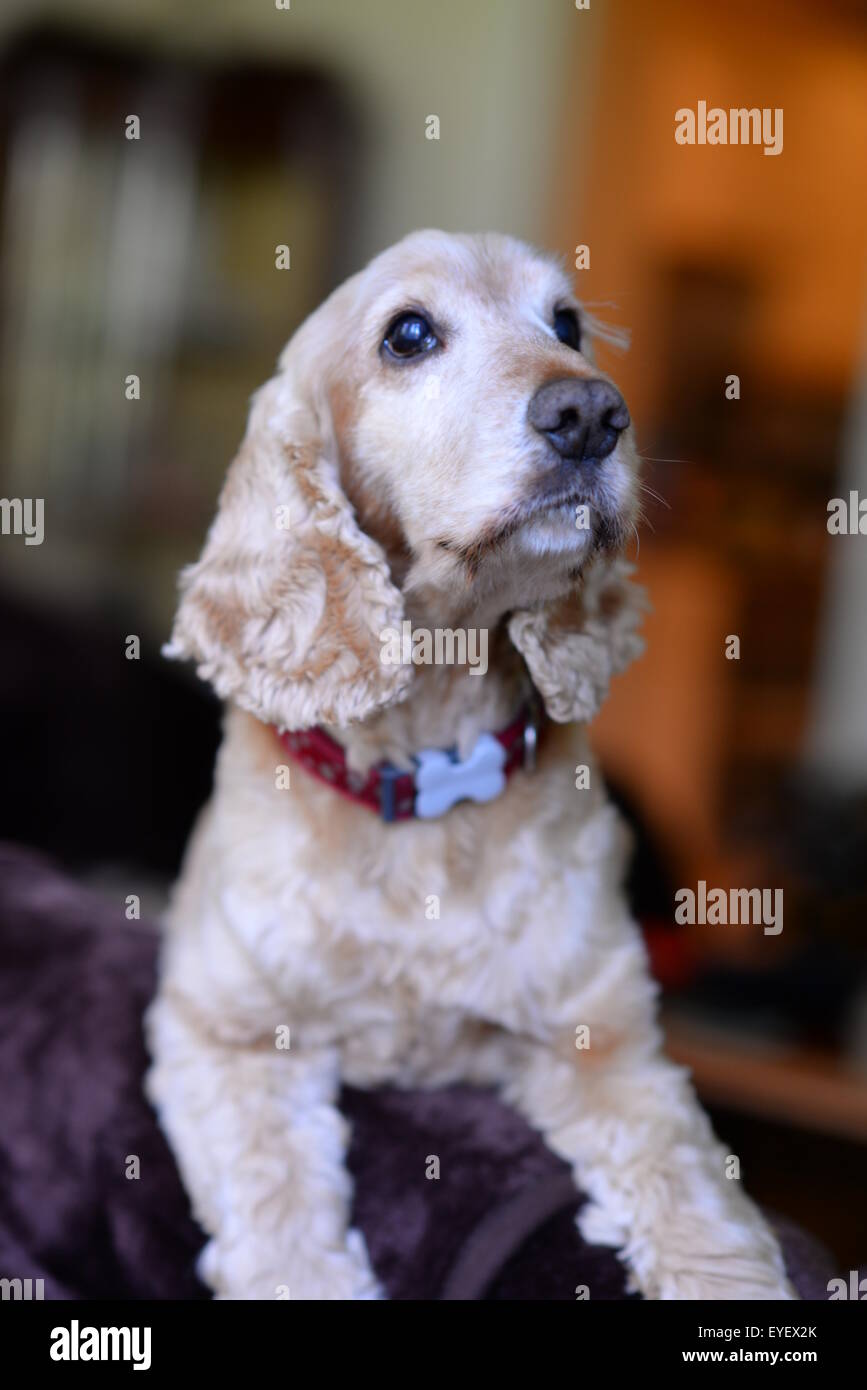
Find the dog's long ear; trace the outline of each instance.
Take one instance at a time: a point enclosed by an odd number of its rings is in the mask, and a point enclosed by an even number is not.
[[[629,580],[634,569],[621,559],[599,558],[588,567],[580,587],[560,599],[512,615],[508,627],[510,638],[524,657],[532,679],[544,701],[547,714],[557,722],[588,721],[597,713],[607,694],[611,676],[624,670],[644,649],[638,629],[647,606],[644,590]]]
[[[403,696],[412,668],[381,663],[381,631],[401,626],[403,606],[381,547],[360,530],[339,481],[336,449],[327,408],[307,400],[287,367],[255,396],[246,434],[226,480],[201,558],[181,575],[182,596],[167,656],[195,658],[199,675],[211,682],[218,694],[281,728],[298,729],[321,723],[343,726]]]

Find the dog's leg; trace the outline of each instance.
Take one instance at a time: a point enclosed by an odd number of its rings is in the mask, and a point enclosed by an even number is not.
[[[544,1136],[548,1146],[571,1164],[576,1183],[591,1199],[579,1215],[579,1227],[586,1240],[618,1247],[635,1286],[650,1299],[788,1299],[796,1296],[787,1281],[779,1248],[757,1208],[744,1194],[739,1180],[726,1178],[726,1156],[696,1098],[685,1072],[665,1058],[655,1040],[611,1045],[594,1053],[592,1027],[588,1047],[568,1060],[543,1045],[529,1044],[503,1093]]]
[[[277,1050],[273,1042],[248,1047],[218,1042],[196,1024],[174,999],[162,994],[149,1010],[148,1029],[154,1060],[146,1086],[170,1140],[197,1218],[211,1238],[200,1256],[199,1273],[219,1297],[238,1299],[369,1299],[383,1296],[370,1267],[362,1235],[347,1229],[352,1183],[344,1163],[348,1127],[335,1105],[339,1079],[337,1054],[323,1050],[307,1054]]]

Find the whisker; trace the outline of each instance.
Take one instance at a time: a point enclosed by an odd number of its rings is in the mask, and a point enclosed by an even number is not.
[[[671,511],[671,504],[658,492],[643,482],[639,480],[637,484],[640,490]]]
[[[652,463],[668,463],[695,466],[695,461],[690,459],[662,458],[640,454],[641,461]]]

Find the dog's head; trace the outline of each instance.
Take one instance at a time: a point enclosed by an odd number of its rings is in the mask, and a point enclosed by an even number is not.
[[[281,356],[279,372],[255,397],[244,442],[230,470],[201,560],[185,572],[170,654],[194,657],[217,691],[269,722],[290,728],[360,719],[407,694],[413,668],[383,663],[381,634],[410,614],[418,622],[492,626],[504,619],[553,718],[564,721],[593,715],[613,674],[638,652],[639,594],[617,554],[637,515],[637,461],[627,407],[613,382],[595,367],[590,350],[591,324],[558,264],[507,237],[420,232],[395,245],[340,287],[299,329]]]

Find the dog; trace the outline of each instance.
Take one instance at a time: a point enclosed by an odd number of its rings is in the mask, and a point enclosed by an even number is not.
[[[578,1218],[586,1239],[618,1248],[633,1287],[649,1299],[793,1298],[776,1241],[727,1164],[685,1073],[663,1055],[645,949],[621,889],[629,839],[602,787],[585,734],[615,674],[639,654],[643,597],[622,554],[639,514],[638,458],[626,402],[592,357],[593,324],[556,261],[503,235],[410,234],[338,288],[289,340],[275,376],[257,394],[200,560],[186,570],[168,656],[192,660],[227,706],[212,798],[195,827],[169,909],[159,988],[146,1023],[153,1060],[147,1083],[207,1240],[199,1271],[218,1298],[374,1299],[384,1295],[351,1217],[346,1125],[335,1104],[340,1085],[434,1087],[459,1081],[496,1088],[569,1164],[588,1200]],[[487,670],[415,658],[416,634],[485,633]],[[412,631],[412,659],[394,659],[393,634]]]

